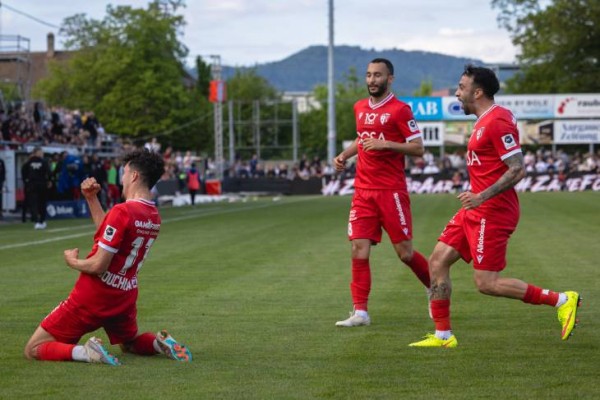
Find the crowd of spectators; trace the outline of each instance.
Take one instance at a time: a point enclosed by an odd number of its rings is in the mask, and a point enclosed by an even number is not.
[[[30,107],[16,107],[5,110],[0,108],[0,123],[1,139],[8,147],[31,143],[38,145],[60,145],[75,146],[81,154],[94,154],[92,150],[100,148],[101,144],[110,137],[105,131],[93,112],[55,108],[45,109],[42,103],[37,102]],[[298,162],[261,160],[255,153],[248,161],[238,156],[234,164],[225,166],[225,177],[252,178],[274,178],[289,179],[330,178],[337,175],[331,164],[316,156],[310,158],[304,153]],[[576,152],[571,155],[560,149],[553,153],[549,148],[539,148],[535,150],[526,150],[524,154],[525,165],[528,173],[549,173],[566,174],[577,171],[592,172],[600,172],[600,153],[589,153]],[[203,179],[210,179],[217,176],[217,167],[211,158],[202,158],[189,151],[175,151],[169,146],[164,149],[157,138],[152,138],[143,145],[148,150],[163,154],[166,166],[164,179],[183,179],[193,162],[198,166]],[[459,176],[466,180],[466,165],[464,150],[460,149],[437,156],[427,149],[422,157],[406,157],[406,171],[408,176],[416,176],[440,173],[449,176]],[[114,148],[126,152],[133,145],[120,143]],[[344,175],[352,175],[354,166],[350,161]],[[111,163],[115,160],[101,160]]]
[[[30,107],[9,107],[5,110],[0,108],[0,128],[2,140],[14,146],[26,143],[35,143],[39,145],[63,145],[74,146],[84,152],[89,148],[98,148],[106,136],[105,131],[93,112],[89,111],[69,110],[55,107],[47,110],[41,103],[37,102]]]

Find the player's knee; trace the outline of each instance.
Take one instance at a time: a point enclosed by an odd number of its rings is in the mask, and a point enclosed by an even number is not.
[[[399,254],[398,255],[401,261],[406,264],[410,263],[412,261],[414,252],[411,250],[409,251],[405,251]]]
[[[487,280],[489,279],[484,279],[477,277],[475,277],[475,283],[477,288],[480,293],[487,295],[494,296],[497,294],[496,289],[495,281]]]
[[[37,354],[36,347],[31,346],[28,344],[27,344],[24,349],[24,357],[29,360],[35,360]]]

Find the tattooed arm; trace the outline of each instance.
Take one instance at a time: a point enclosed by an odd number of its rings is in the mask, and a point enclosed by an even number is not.
[[[508,166],[508,170],[492,185],[483,191],[477,194],[475,194],[469,191],[459,194],[458,198],[465,209],[472,209],[477,207],[487,200],[515,186],[526,174],[523,157],[523,153],[517,153],[504,160],[504,163]]]

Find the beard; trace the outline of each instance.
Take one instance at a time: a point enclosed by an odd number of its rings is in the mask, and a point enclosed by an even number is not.
[[[377,98],[382,96],[382,95],[386,93],[388,87],[387,82],[381,83],[383,84],[378,85],[374,88],[367,86],[368,91],[370,95]]]

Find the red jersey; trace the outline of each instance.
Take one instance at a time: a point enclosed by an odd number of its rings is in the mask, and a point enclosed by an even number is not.
[[[104,318],[121,314],[128,310],[135,305],[138,293],[137,275],[149,251],[159,232],[161,221],[157,208],[153,202],[141,199],[134,199],[115,205],[107,214],[94,236],[94,244],[88,258],[95,254],[99,247],[114,254],[108,269],[100,276],[81,273],[70,295],[70,299],[86,309],[92,318]]]
[[[354,186],[358,188],[369,189],[380,189],[407,190],[405,174],[404,154],[389,150],[364,152],[362,145],[362,140],[368,137],[401,143],[409,142],[422,136],[410,107],[390,93],[387,97],[378,103],[373,103],[370,97],[356,102],[354,108],[358,140],[358,156]]]
[[[508,168],[503,161],[514,154],[521,153],[516,119],[509,110],[495,104],[479,117],[474,126],[467,147],[467,168],[473,193],[480,193],[498,181]],[[484,210],[500,210],[505,213],[509,212],[518,218],[519,210],[518,198],[515,189],[511,188],[485,201],[478,209]]]

